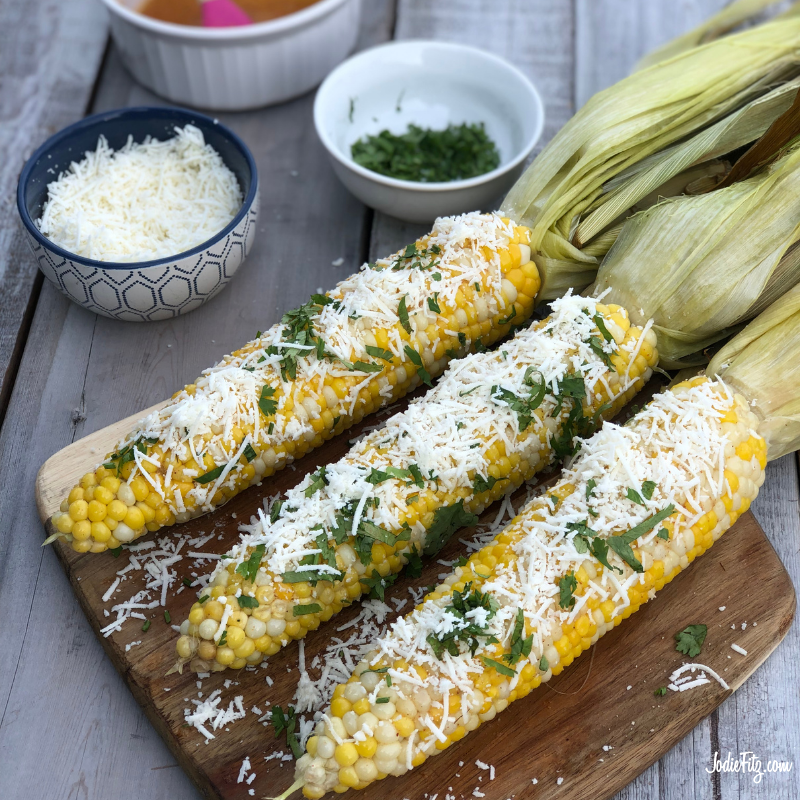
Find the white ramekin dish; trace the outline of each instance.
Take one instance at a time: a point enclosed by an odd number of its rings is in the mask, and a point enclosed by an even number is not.
[[[542,133],[544,108],[538,92],[524,74],[507,61],[474,47],[444,42],[412,40],[384,44],[355,55],[335,69],[320,86],[314,104],[314,120],[317,132],[330,156],[333,168],[346,187],[367,205],[401,219],[414,222],[430,222],[437,217],[485,209],[510,189]],[[459,123],[485,123],[486,131],[499,148],[501,163],[495,170],[470,179],[437,183],[425,183],[394,179],[366,169],[353,161],[350,148],[354,141],[387,129],[398,135],[405,132],[410,123],[436,129]]]
[[[125,65],[138,81],[158,94],[178,103],[212,110],[241,110],[274,104],[305,93],[312,88],[353,49],[359,31],[360,0],[321,0],[298,12],[273,20],[247,26],[224,28],[204,28],[167,23],[135,13],[142,0],[103,0],[110,13],[111,32]]]

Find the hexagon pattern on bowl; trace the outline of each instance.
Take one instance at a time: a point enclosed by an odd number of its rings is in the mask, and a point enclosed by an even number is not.
[[[84,308],[107,317],[129,321],[147,321],[171,318],[195,309],[226,285],[250,251],[256,230],[259,200],[258,194],[247,214],[227,235],[204,251],[158,266],[103,269],[56,256],[52,251],[37,242],[26,229],[26,237],[43,274],[63,292]]]

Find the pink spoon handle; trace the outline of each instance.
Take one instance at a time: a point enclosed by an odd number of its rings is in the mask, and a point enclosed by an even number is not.
[[[246,25],[252,24],[252,19],[232,0],[203,0],[202,5],[203,27],[226,27]]]

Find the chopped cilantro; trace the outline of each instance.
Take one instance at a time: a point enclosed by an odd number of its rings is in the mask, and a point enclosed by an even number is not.
[[[613,536],[608,539],[608,546],[614,551],[637,572],[643,572],[642,564],[636,559],[630,546],[635,541],[673,513],[675,509],[674,505],[670,504],[665,509],[646,519],[624,534],[617,536]]]
[[[443,129],[423,128],[411,123],[405,132],[398,135],[386,129],[377,134],[365,136],[352,144],[351,154],[354,161],[367,169],[389,177],[416,182],[446,182],[474,177],[491,171],[500,164],[500,157],[496,145],[487,134],[483,123],[466,123],[452,124]]]
[[[614,368],[613,364],[611,360],[610,354],[603,349],[603,342],[597,337],[591,336],[588,342],[590,348],[606,365],[610,369]]]
[[[485,666],[495,669],[499,673],[508,677],[514,677],[516,673],[513,669],[499,662],[484,656],[480,657]]]
[[[407,563],[406,566],[406,574],[412,578],[417,578],[421,576],[423,567],[422,560],[419,553],[413,546],[405,555]]]
[[[538,665],[539,669],[543,672],[547,672],[549,668],[549,663],[546,657],[543,654]]]
[[[677,651],[693,658],[700,654],[703,645],[707,634],[707,626],[704,624],[694,624],[687,627],[681,631],[675,634],[676,646]]]
[[[523,610],[519,608],[516,615],[515,624],[511,639],[511,651],[502,656],[503,660],[513,666],[522,658],[527,658],[530,654],[532,646],[533,634],[524,638],[525,626],[525,620]]]
[[[311,614],[320,613],[322,609],[320,605],[315,603],[302,605],[295,605],[293,608],[293,616],[296,617]]]
[[[406,296],[404,295],[398,306],[398,315],[401,325],[408,334],[410,335],[412,331],[410,323],[409,316],[406,304]]]
[[[445,633],[437,635],[431,633],[426,640],[437,658],[441,659],[445,651],[454,656],[459,655],[459,643],[463,641],[468,647],[473,656],[480,644],[480,639],[485,639],[487,643],[496,643],[496,639],[488,633],[488,624],[498,609],[500,604],[488,593],[483,593],[478,589],[472,589],[472,583],[468,582],[462,591],[453,591],[451,603],[444,610],[461,621],[460,625]],[[484,624],[479,624],[473,619],[466,616],[469,612],[482,607],[486,612]]]
[[[432,386],[432,380],[430,375],[424,366],[421,355],[408,345],[405,344],[404,351],[410,360],[417,368],[417,373],[424,384],[425,383],[428,387]]]
[[[631,501],[639,505],[644,506],[644,502],[640,494],[635,490],[629,487],[627,488],[626,497]]]
[[[306,498],[310,498],[318,491],[319,491],[329,484],[326,475],[326,466],[322,466],[314,473],[310,474],[311,481],[310,485],[305,489],[304,494]]]
[[[478,517],[464,509],[463,499],[452,505],[439,507],[434,513],[434,520],[427,532],[425,540],[424,551],[425,555],[432,555],[440,551],[456,530],[474,525],[478,522]]]
[[[271,399],[275,393],[275,388],[268,385],[263,385],[258,403],[259,408],[264,415],[268,417],[276,413],[277,407],[277,400]]]
[[[563,609],[571,608],[575,603],[574,592],[577,588],[577,580],[571,570],[558,581],[559,591],[559,606]]]
[[[259,544],[254,549],[248,559],[239,564],[236,569],[236,573],[243,576],[245,580],[252,582],[255,580],[259,568],[266,549],[265,544]]]
[[[367,345],[365,349],[368,355],[387,361],[392,361],[394,357],[392,352],[387,349],[380,348],[375,346]]]
[[[596,313],[593,318],[593,322],[594,321],[603,338],[607,342],[612,341],[613,337],[608,330],[605,324],[603,317],[598,313]]]
[[[473,481],[473,494],[479,494],[491,490],[497,482],[497,479],[490,475],[487,479],[478,474]]]
[[[240,595],[237,599],[240,608],[257,608],[259,604],[256,598],[246,595]]]
[[[385,602],[385,590],[397,580],[398,574],[389,574],[383,578],[376,570],[371,576],[367,577],[366,576],[359,579],[360,583],[365,586],[370,598],[375,598]]]
[[[287,743],[295,759],[301,758],[304,752],[299,742],[295,733],[297,721],[295,715],[295,709],[291,706],[287,706],[287,710],[285,714],[279,705],[273,705],[271,712],[271,722],[276,732],[276,738],[280,738],[285,733]]]
[[[203,474],[194,478],[196,482],[204,485],[213,481],[220,477],[226,465],[222,464]]]

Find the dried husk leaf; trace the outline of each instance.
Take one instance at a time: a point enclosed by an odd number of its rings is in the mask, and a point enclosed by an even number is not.
[[[636,65],[636,70],[644,69],[657,63],[673,57],[692,48],[717,39],[756,17],[770,7],[784,2],[784,0],[736,0],[699,26],[683,35],[648,53]]]
[[[769,119],[764,109],[778,117],[792,90],[781,85],[796,78],[800,69],[800,19],[767,24],[694,49],[631,76],[593,97],[565,126],[536,159],[509,194],[502,206],[504,212],[532,227],[532,249],[546,259],[552,259],[553,272],[558,265],[574,268],[566,262],[580,260],[575,251],[597,256],[591,248],[592,237],[620,221],[632,209],[623,207],[627,201],[633,206],[648,194],[657,196],[665,185],[670,192],[682,191],[691,178],[659,186],[659,181],[689,164],[703,162],[710,153],[718,153],[724,141],[735,147],[757,137]],[[687,144],[695,135],[737,113],[738,117],[693,146]],[[574,237],[583,213],[592,219],[590,235]],[[740,113],[745,106],[772,92],[771,101]],[[602,212],[602,205],[612,199],[616,204],[610,212]],[[623,174],[632,184],[613,183]],[[551,283],[564,282],[553,274]]]
[[[604,301],[624,305],[637,325],[653,319],[659,343],[660,364],[668,369],[704,363],[703,350],[731,333],[797,282],[800,277],[798,250],[789,250],[800,237],[800,149],[795,149],[753,178],[704,195],[669,199],[627,220],[603,263],[590,293],[597,295],[605,292]]]
[[[800,285],[793,288],[758,316],[716,354],[707,368],[707,375],[720,378],[750,401],[752,407],[761,420],[758,431],[768,441],[767,457],[773,460],[800,448],[800,329]]]
[[[589,241],[649,194],[692,167],[730,152],[751,142],[763,135],[774,121],[791,106],[800,87],[800,80],[796,79],[779,87],[755,100],[686,141],[662,153],[650,166],[613,189],[603,199],[603,203],[580,222],[573,237],[573,242],[578,248]],[[662,197],[678,194],[698,176],[688,176],[671,191],[662,189]]]

